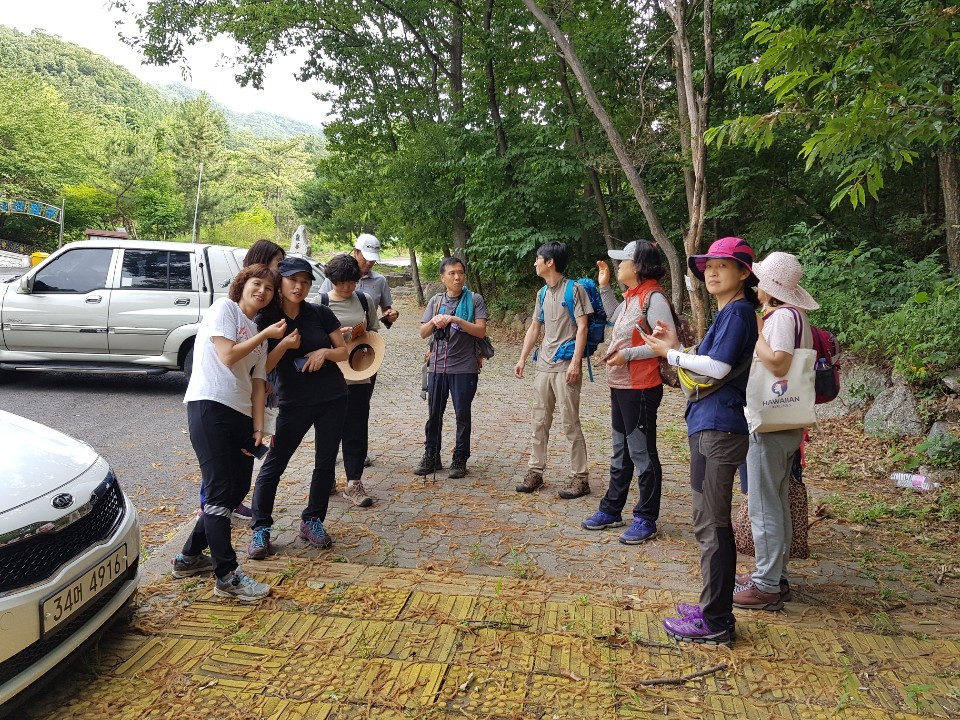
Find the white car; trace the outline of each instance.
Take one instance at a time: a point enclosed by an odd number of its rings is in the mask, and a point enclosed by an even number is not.
[[[140,533],[136,510],[121,489],[109,463],[91,447],[51,428],[0,410],[0,436],[3,440],[0,480],[0,716],[10,709],[7,703],[86,644],[123,611],[135,593],[139,579]]]

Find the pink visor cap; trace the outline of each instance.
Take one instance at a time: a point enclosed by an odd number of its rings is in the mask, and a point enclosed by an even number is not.
[[[699,255],[694,255],[689,258],[689,268],[698,279],[704,280],[704,272],[707,260],[712,259],[733,259],[751,272],[748,284],[756,285],[757,279],[752,270],[755,254],[753,250],[745,240],[735,237],[727,237],[716,240],[712,243],[707,253]]]

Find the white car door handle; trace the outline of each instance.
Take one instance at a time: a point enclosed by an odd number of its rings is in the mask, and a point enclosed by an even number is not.
[[[92,304],[96,304],[101,302],[102,298],[101,296],[90,296],[85,299],[85,303]]]
[[[190,304],[191,300],[190,298],[177,298],[174,304],[178,306],[186,306]]]

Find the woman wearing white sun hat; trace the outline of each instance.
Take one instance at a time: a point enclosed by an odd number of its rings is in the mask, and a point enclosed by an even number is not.
[[[756,568],[753,573],[738,576],[733,601],[736,607],[777,611],[789,597],[788,564],[792,534],[789,493],[793,460],[801,444],[805,430],[801,428],[775,432],[751,433],[747,461],[749,511],[755,547]],[[788,253],[773,252],[765,260],[754,263],[753,271],[758,279],[757,292],[762,305],[762,329],[756,345],[756,355],[767,369],[777,376],[785,376],[789,370],[795,349],[813,347],[812,332],[805,311],[818,309],[819,305],[799,283],[804,273],[798,258]]]

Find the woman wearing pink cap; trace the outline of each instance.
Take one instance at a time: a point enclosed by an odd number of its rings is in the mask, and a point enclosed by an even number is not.
[[[781,609],[790,596],[787,567],[792,536],[789,491],[794,458],[801,444],[804,432],[803,428],[773,432],[751,433],[747,462],[747,481],[751,527],[755,545],[756,571],[738,576],[733,601],[736,607],[774,611]],[[765,367],[778,377],[786,376],[791,366],[795,349],[813,347],[812,332],[805,311],[819,309],[819,304],[798,284],[803,275],[803,267],[795,256],[782,252],[773,252],[764,260],[753,264],[753,271],[758,280],[758,296],[763,305],[762,330],[756,345],[756,354]]]
[[[676,639],[711,644],[728,644],[735,639],[735,621],[732,610],[736,568],[736,551],[731,519],[732,491],[735,472],[746,457],[749,443],[748,428],[744,413],[748,373],[758,336],[758,321],[754,311],[760,304],[753,287],[757,282],[752,272],[754,252],[744,240],[732,236],[714,241],[707,254],[691,256],[688,263],[692,273],[706,284],[708,292],[717,299],[718,312],[695,354],[683,353],[675,332],[659,322],[652,335],[642,335],[646,345],[669,363],[714,378],[717,389],[704,396],[691,397],[686,408],[690,453],[690,479],[693,492],[693,514],[694,532],[701,551],[702,590],[699,605],[681,604],[677,606],[679,616],[665,619],[663,625],[668,634]]]

